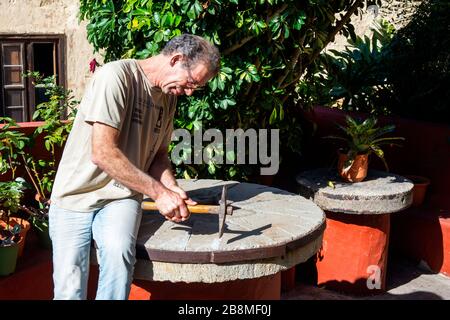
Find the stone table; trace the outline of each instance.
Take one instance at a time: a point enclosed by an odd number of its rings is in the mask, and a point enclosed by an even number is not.
[[[326,212],[327,226],[323,240],[323,245],[316,258],[317,276],[318,285],[331,289],[355,293],[372,293],[385,290],[386,280],[386,271],[390,229],[390,214],[401,211],[411,205],[413,183],[406,178],[390,173],[370,170],[365,180],[358,183],[347,183],[340,180],[335,169],[317,169],[300,173],[296,178],[300,194],[311,199]]]
[[[325,216],[322,210],[311,201],[297,195],[278,189],[255,184],[215,180],[179,180],[180,186],[188,192],[189,196],[199,201],[212,197],[219,198],[224,184],[228,184],[228,197],[234,208],[233,215],[226,217],[226,228],[222,237],[218,239],[218,215],[193,214],[186,222],[174,223],[165,219],[157,212],[144,212],[137,241],[137,261],[135,269],[132,295],[153,299],[280,299],[281,271],[289,269],[315,255],[320,248],[325,227]]]

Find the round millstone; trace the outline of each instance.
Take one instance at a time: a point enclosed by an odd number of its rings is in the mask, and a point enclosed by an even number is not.
[[[137,242],[137,254],[138,260],[135,266],[134,278],[144,280],[182,282],[198,282],[211,283],[254,278],[275,274],[307,260],[319,250],[325,226],[325,216],[322,210],[311,201],[297,195],[275,188],[254,184],[215,180],[178,180],[179,184],[195,201],[207,203],[219,199],[223,185],[228,184],[228,199],[234,210],[232,215],[227,215],[225,223],[226,227],[222,238],[218,234],[219,226],[217,214],[192,214],[189,220],[181,223],[170,222],[157,212],[144,212]]]
[[[383,214],[397,212],[402,210],[410,206],[412,202],[412,193],[413,183],[404,177],[390,173],[370,169],[364,182],[352,183],[343,182],[338,176],[335,170],[325,169],[317,169],[300,173],[296,178],[299,188],[300,194],[311,199],[320,207],[324,210],[328,211],[352,214]]]

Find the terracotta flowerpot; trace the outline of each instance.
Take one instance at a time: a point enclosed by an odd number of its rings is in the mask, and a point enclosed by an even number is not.
[[[405,177],[413,182],[414,186],[412,192],[413,190],[413,199],[412,206],[420,206],[423,202],[425,198],[426,192],[427,189],[431,181],[427,178],[422,176],[409,175],[405,175]]]
[[[348,182],[359,182],[364,180],[367,175],[368,167],[368,154],[362,154],[356,156],[352,165],[348,170],[345,170],[345,163],[348,158],[347,154],[340,152],[339,151],[338,168],[338,172],[342,179]]]
[[[20,218],[14,217],[10,217],[9,220],[9,224],[10,228],[14,227],[18,223],[21,227],[20,235],[20,239],[17,244],[18,244],[18,257],[21,257],[23,253],[27,233],[30,228],[30,224],[27,220]],[[0,221],[0,225],[5,229],[6,227],[6,222],[2,221]]]

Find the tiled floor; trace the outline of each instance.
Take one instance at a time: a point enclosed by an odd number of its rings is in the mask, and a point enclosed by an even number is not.
[[[8,299],[31,300],[37,299],[42,300],[51,299],[52,297],[51,279],[52,273],[51,258],[51,254],[50,250],[41,249],[32,245],[33,241],[28,242],[28,236],[23,256],[18,259],[15,272],[12,275],[0,277],[0,300]]]

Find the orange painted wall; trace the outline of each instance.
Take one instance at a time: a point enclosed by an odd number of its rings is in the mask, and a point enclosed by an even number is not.
[[[131,300],[231,300],[280,300],[281,284],[280,272],[275,275],[253,279],[232,281],[221,283],[208,284],[204,283],[188,283],[154,282],[138,280],[134,280],[129,298]]]

